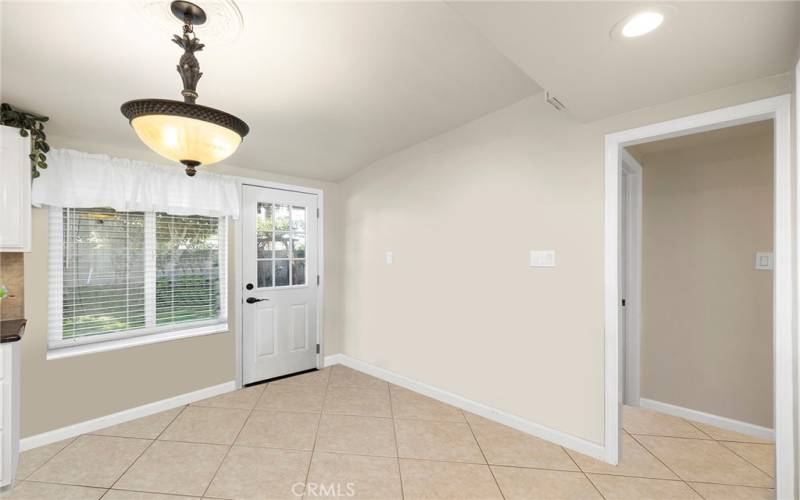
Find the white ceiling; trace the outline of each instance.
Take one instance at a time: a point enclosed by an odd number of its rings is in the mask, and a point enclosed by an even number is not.
[[[245,21],[244,33],[232,44],[209,43],[198,56],[204,75],[199,84],[199,103],[237,114],[251,125],[251,133],[229,164],[333,181],[340,180],[380,158],[548,88],[576,118],[587,121],[791,70],[800,34],[800,3],[676,3],[677,14],[652,35],[634,40],[612,42],[608,33],[616,22],[637,9],[635,3],[526,2],[444,3],[438,2],[310,3],[238,1]],[[172,33],[158,31],[131,12],[128,2],[54,2],[2,0],[2,100],[52,117],[46,129],[56,136],[110,144],[123,149],[144,148],[119,112],[119,105],[128,99],[151,97],[180,99],[180,80],[174,68],[181,52],[170,40]]]
[[[488,39],[543,87],[559,98],[576,118],[585,122],[658,104],[759,78],[787,72],[793,68],[800,39],[800,2],[691,2],[671,2],[674,12],[658,30],[639,38],[615,41],[608,35],[616,23],[642,9],[645,2],[455,2],[449,4],[482,31]]]
[[[238,1],[245,23],[243,33],[235,42],[221,46],[210,41],[198,56],[203,74],[198,86],[198,104],[219,108],[241,117],[251,126],[250,134],[229,164],[327,180],[340,180],[378,159],[538,92],[536,84],[492,46],[472,27],[443,3],[334,3],[250,2]],[[51,116],[47,129],[53,134],[66,137],[86,137],[128,148],[143,147],[118,109],[125,100],[151,97],[180,99],[181,82],[175,68],[182,51],[170,41],[172,32],[160,33],[131,12],[129,4],[114,2],[16,2],[2,1],[2,100]],[[202,26],[195,31],[203,42]]]

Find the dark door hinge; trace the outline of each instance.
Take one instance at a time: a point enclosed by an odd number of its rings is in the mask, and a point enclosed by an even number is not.
[[[318,219],[320,216],[320,210],[318,207],[316,210],[316,215]]]
[[[316,278],[317,285],[321,284],[320,283],[320,277],[318,274]]]
[[[316,353],[319,354],[320,352],[320,344],[316,344]]]
[[[626,299],[623,298],[621,301],[622,308],[623,307],[627,306],[626,305]]]

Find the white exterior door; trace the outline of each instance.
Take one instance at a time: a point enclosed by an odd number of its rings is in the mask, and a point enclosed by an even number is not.
[[[245,185],[243,189],[242,238],[243,269],[242,340],[243,382],[247,384],[317,367],[317,321],[318,253],[318,195]]]

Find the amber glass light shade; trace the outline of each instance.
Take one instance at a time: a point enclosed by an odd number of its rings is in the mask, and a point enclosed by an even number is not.
[[[185,102],[159,99],[143,99],[125,102],[121,109],[140,139],[155,152],[171,160],[187,165],[187,174],[194,175],[196,165],[209,165],[223,160],[233,154],[249,131],[247,124],[235,116],[216,109]]]
[[[231,129],[209,122],[197,119],[180,116],[166,115],[145,115],[131,120],[131,125],[140,139],[150,148],[157,153],[171,160],[178,162],[189,160],[203,165],[207,165],[222,161],[234,153],[242,141],[242,137]]]

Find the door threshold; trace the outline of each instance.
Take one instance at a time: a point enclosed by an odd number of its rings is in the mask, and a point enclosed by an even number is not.
[[[318,368],[310,368],[312,369],[305,370],[267,379],[246,384],[243,385],[244,388],[272,382],[308,373],[318,371]]]

